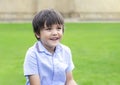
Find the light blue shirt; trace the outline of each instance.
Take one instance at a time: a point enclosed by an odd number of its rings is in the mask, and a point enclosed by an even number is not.
[[[73,61],[72,63],[72,58],[70,49],[66,46],[61,44],[58,44],[56,47],[56,49],[53,55],[45,49],[41,42],[39,41],[38,41],[30,48],[29,48],[26,54],[24,64],[24,75],[26,76],[27,80],[26,85],[30,85],[28,77],[28,75],[31,75],[36,74],[40,76],[40,85],[65,85],[66,77],[66,73],[73,70],[74,66]]]

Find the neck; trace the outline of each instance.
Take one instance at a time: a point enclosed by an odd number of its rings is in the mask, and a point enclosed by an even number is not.
[[[57,47],[53,47],[47,46],[45,43],[44,45],[41,41],[42,44],[48,51],[49,52],[53,54],[55,52],[55,48]]]
[[[49,48],[45,47],[49,52],[53,54],[55,51],[55,47],[53,48],[54,47]]]

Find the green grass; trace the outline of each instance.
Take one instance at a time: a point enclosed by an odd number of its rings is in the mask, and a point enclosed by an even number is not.
[[[62,43],[70,47],[73,55],[73,59],[75,66],[73,73],[75,79],[78,84],[79,85],[119,85],[120,83],[120,23],[66,23],[65,26],[65,31]],[[32,31],[32,27],[30,23],[22,24],[16,24],[12,23],[14,24],[0,24],[0,85],[10,85],[8,84],[15,85],[25,85],[26,80],[24,76],[23,75],[23,64],[24,58],[26,51],[29,47],[33,45],[36,40]]]

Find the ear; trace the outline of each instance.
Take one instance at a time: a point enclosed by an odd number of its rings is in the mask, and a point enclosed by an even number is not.
[[[37,33],[35,33],[36,38],[38,38],[39,40],[40,36],[38,33]]]

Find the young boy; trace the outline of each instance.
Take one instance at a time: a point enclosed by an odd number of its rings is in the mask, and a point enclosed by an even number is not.
[[[76,83],[73,78],[72,73],[72,71],[74,67],[72,60],[71,52],[69,48],[66,46],[60,43],[60,41],[63,35],[64,31],[64,20],[60,13],[56,11],[53,9],[46,9],[44,10],[43,10],[37,14],[36,15],[33,20],[32,25],[33,23],[33,30],[36,37],[38,41],[30,48],[27,51],[24,63],[24,75],[26,76],[27,80],[26,85],[76,85]]]

